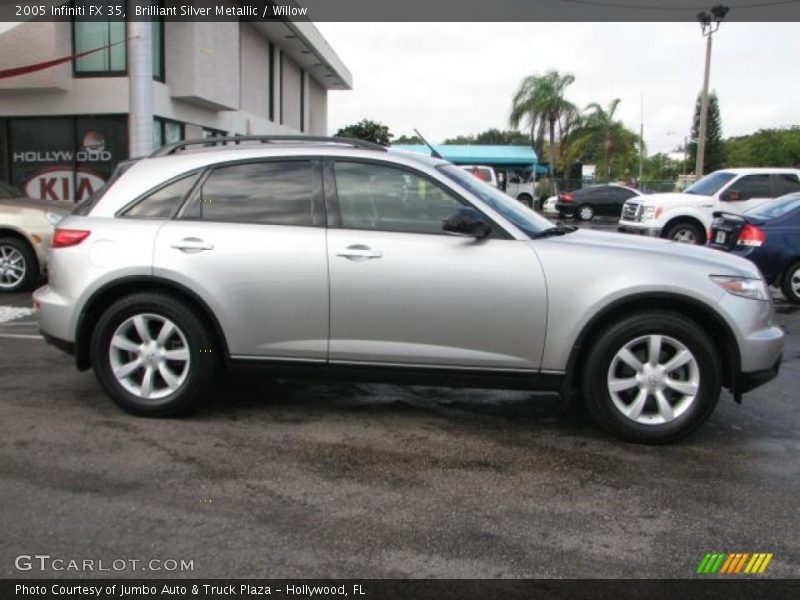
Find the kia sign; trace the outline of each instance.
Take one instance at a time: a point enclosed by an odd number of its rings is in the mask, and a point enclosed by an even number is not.
[[[104,185],[104,180],[92,171],[82,167],[73,170],[70,165],[63,165],[45,168],[34,173],[24,185],[24,191],[27,196],[47,200],[55,200],[79,202],[87,198]]]

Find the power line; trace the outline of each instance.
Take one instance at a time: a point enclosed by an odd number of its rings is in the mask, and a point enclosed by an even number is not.
[[[562,2],[609,8],[617,8],[639,10],[682,11],[686,11],[705,10],[707,6],[692,5],[674,6],[644,6],[640,4],[617,2],[607,2],[600,0],[561,0]],[[767,7],[800,3],[800,0],[768,0],[768,1],[757,3],[736,4],[728,3],[729,8],[738,10],[743,9],[763,8]]]

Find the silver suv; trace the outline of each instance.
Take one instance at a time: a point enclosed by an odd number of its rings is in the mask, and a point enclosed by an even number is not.
[[[139,415],[162,416],[185,411],[210,389],[219,368],[234,362],[261,362],[271,374],[344,375],[357,379],[557,391],[565,398],[583,398],[598,423],[625,440],[658,444],[674,440],[697,429],[713,411],[723,385],[736,397],[777,375],[783,348],[783,333],[772,323],[773,307],[758,269],[746,260],[717,251],[660,240],[559,227],[461,169],[439,159],[403,154],[364,142],[331,138],[245,138],[190,141],[163,148],[151,157],[123,165],[101,195],[81,205],[60,223],[52,241],[49,285],[35,292],[42,332],[51,343],[75,355],[78,369],[93,368],[102,387],[119,406]]]

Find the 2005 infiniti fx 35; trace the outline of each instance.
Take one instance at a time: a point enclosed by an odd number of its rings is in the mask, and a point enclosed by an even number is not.
[[[139,415],[160,416],[186,411],[209,388],[219,368],[237,361],[261,362],[274,374],[287,372],[377,380],[559,391],[566,397],[583,397],[597,423],[625,440],[649,443],[669,442],[691,433],[709,417],[724,385],[737,397],[778,374],[784,335],[772,322],[773,307],[758,269],[746,260],[709,249],[667,241],[558,227],[466,172],[440,159],[400,154],[365,142],[332,138],[263,138],[218,138],[167,146],[148,158],[122,164],[102,193],[81,205],[60,223],[52,241],[49,285],[35,292],[42,332],[51,343],[75,355],[78,369],[93,368],[102,387],[119,406]]]

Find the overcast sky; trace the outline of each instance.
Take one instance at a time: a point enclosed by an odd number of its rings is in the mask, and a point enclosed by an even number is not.
[[[697,23],[315,23],[354,75],[354,90],[329,93],[329,129],[332,134],[340,127],[367,118],[383,122],[396,135],[409,134],[415,126],[434,144],[459,134],[477,133],[491,127],[506,129],[511,97],[523,76],[553,69],[574,74],[576,78],[566,97],[581,108],[593,101],[606,105],[615,97],[622,100],[617,114],[629,128],[638,131],[640,119],[640,97],[644,97],[644,134],[649,153],[673,150],[689,133],[695,98],[702,85],[705,42]],[[713,42],[711,87],[718,92],[724,136],[743,135],[764,128],[800,125],[800,23],[723,23]]]

